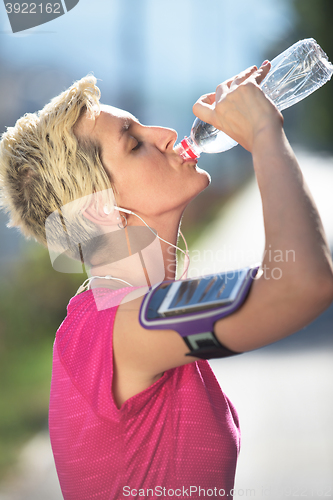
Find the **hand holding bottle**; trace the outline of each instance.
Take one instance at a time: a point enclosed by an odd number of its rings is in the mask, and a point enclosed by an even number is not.
[[[252,147],[255,136],[267,128],[282,126],[283,118],[281,114],[270,100],[264,94],[259,86],[270,70],[270,63],[266,62],[258,70],[256,66],[249,68],[238,75],[224,82],[217,87],[215,93],[204,95],[194,104],[193,109],[194,114],[201,120],[214,126],[215,128],[224,132],[230,137],[243,146],[247,150],[252,151]]]
[[[279,111],[287,108],[302,100],[322,86],[333,76],[333,65],[329,62],[328,57],[314,39],[308,38],[297,42],[272,60],[270,71],[262,81],[260,75],[264,74],[263,66],[258,70],[254,67],[250,68],[243,73],[221,85],[221,94],[214,93],[203,96],[197,103],[206,106],[207,110],[201,109],[208,116],[208,108],[213,109],[215,104],[225,98],[229,99],[228,95],[235,87],[246,84],[252,80],[257,86],[260,82],[260,87],[265,95],[274,103]],[[229,116],[224,116],[221,130],[206,122],[196,118],[193,124],[190,137],[186,137],[174,148],[184,159],[191,158],[198,158],[201,152],[210,153],[216,153],[226,151],[237,145],[236,141],[224,132]],[[250,148],[250,142],[245,147]]]

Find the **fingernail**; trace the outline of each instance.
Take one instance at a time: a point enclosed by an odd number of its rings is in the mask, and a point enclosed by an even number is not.
[[[269,62],[269,60],[265,60],[262,64],[261,66],[267,65]]]

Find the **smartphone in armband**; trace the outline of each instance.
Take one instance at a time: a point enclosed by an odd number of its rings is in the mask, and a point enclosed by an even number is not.
[[[259,266],[254,266],[232,271],[179,281],[163,282],[152,289],[145,297],[141,305],[139,319],[142,326],[148,329],[172,329],[177,331],[182,337],[190,349],[190,355],[209,359],[213,357],[222,357],[237,354],[225,347],[219,342],[214,333],[214,322],[236,311],[245,301],[253,281],[257,274]]]

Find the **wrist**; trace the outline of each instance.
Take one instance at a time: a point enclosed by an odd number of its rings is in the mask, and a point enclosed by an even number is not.
[[[254,132],[253,137],[251,152],[253,156],[256,156],[264,151],[269,150],[271,154],[274,154],[274,150],[281,147],[281,141],[284,142],[286,138],[283,127],[283,117],[279,112],[279,115],[273,119],[271,118],[264,123],[260,124]]]

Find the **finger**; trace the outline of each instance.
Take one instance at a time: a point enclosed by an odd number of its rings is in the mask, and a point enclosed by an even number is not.
[[[227,82],[224,82],[217,86],[216,91],[215,98],[215,102],[218,103],[223,95],[228,93],[229,91],[229,87]]]
[[[230,86],[237,78],[241,78],[242,77],[246,74],[251,74],[258,68],[255,66],[251,66],[240,73],[225,81],[224,83],[230,87]]]
[[[228,81],[227,83],[229,88],[232,88],[233,86],[237,86],[244,82],[244,81],[252,75],[258,70],[257,66],[253,66],[248,68],[239,74],[234,77],[234,79]]]
[[[269,72],[271,68],[271,63],[268,61],[264,61],[264,62],[257,71],[255,75],[255,81],[259,84],[262,82]]]
[[[215,94],[216,93],[212,94],[208,94],[204,96],[203,96],[194,104],[192,109],[195,116],[196,116],[201,120],[205,122],[210,122],[211,119],[214,112]]]
[[[206,94],[202,96],[201,97],[201,98],[197,100],[208,105],[213,105],[215,101],[215,91],[214,93]]]

